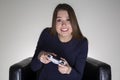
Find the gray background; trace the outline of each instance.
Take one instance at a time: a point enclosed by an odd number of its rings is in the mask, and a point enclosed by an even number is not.
[[[55,7],[58,3],[62,3],[65,2],[71,5],[74,9],[76,13],[78,21],[84,35],[88,38],[89,42],[89,56],[107,63],[111,65],[112,71],[112,80],[120,80],[120,53],[120,35],[119,37],[120,31],[120,0],[0,0],[0,80],[8,80],[9,78],[9,69],[10,65],[11,65],[28,57],[29,57],[33,56],[37,41],[41,32],[45,27],[50,26],[51,26],[52,14]]]

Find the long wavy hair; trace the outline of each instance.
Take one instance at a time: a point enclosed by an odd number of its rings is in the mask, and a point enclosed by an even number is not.
[[[56,27],[56,20],[58,11],[63,10],[67,11],[69,16],[71,25],[73,30],[72,34],[73,38],[80,39],[84,38],[84,37],[79,27],[77,19],[74,11],[72,7],[69,5],[65,3],[63,4],[58,4],[55,9],[53,13],[52,24],[51,33],[52,35],[56,35],[57,34]]]

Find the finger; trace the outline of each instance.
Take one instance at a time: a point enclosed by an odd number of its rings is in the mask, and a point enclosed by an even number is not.
[[[52,62],[51,61],[47,55],[46,59],[48,62]]]
[[[68,62],[65,60],[67,59],[61,58],[62,61],[63,59],[64,65],[68,65]]]
[[[49,53],[50,55],[57,56],[55,53]]]
[[[60,67],[66,67],[64,65],[60,64],[57,65]]]
[[[48,61],[47,57],[44,55],[43,54],[40,58],[40,59],[42,62],[46,62],[46,59]]]
[[[61,57],[62,58],[59,58],[65,62],[67,62],[65,59]]]
[[[44,59],[43,62],[44,64],[48,64],[50,61],[46,59]]]

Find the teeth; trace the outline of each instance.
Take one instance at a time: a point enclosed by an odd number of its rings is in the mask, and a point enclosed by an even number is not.
[[[65,29],[61,29],[61,31],[65,31],[64,32],[68,30],[67,28],[63,28]]]

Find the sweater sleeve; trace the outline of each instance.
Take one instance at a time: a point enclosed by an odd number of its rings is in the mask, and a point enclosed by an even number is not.
[[[88,51],[88,42],[86,38],[84,38],[81,43],[80,47],[78,49],[79,51],[77,52],[79,52],[76,58],[75,64],[73,68],[72,66],[72,70],[71,73],[67,76],[71,79],[68,80],[81,80],[83,75],[85,65]]]
[[[46,31],[46,29],[44,29],[41,34],[38,41],[36,48],[35,53],[32,59],[31,64],[31,68],[33,71],[37,71],[37,70],[41,69],[41,68],[43,64],[43,63],[40,62],[38,58],[38,55],[42,49],[43,44],[44,42],[43,43]]]

